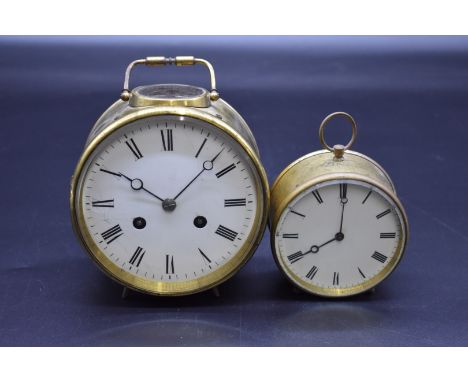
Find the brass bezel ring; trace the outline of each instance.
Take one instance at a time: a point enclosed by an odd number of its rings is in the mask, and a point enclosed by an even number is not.
[[[371,289],[382,282],[393,272],[400,262],[404,254],[409,237],[409,225],[407,216],[403,206],[398,198],[390,189],[366,176],[346,173],[338,173],[320,176],[310,180],[299,186],[285,198],[275,208],[274,216],[271,216],[270,227],[270,244],[274,260],[280,271],[290,282],[306,292],[322,297],[333,298],[347,297],[359,294]],[[393,201],[399,213],[402,222],[400,240],[396,250],[396,254],[385,268],[379,273],[371,279],[361,284],[355,286],[344,288],[324,288],[315,286],[305,282],[295,275],[291,273],[276,249],[276,232],[282,216],[290,203],[303,192],[314,188],[321,184],[331,182],[342,181],[344,180],[362,182],[367,184],[376,189]],[[272,189],[273,194],[276,191]]]
[[[330,114],[326,117],[324,119],[321,124],[319,128],[319,137],[321,145],[330,152],[335,152],[334,147],[329,146],[326,142],[324,136],[324,130],[326,125],[333,119],[338,116],[342,116],[346,118],[351,124],[352,128],[352,135],[350,141],[340,149],[344,151],[350,149],[354,143],[356,138],[357,132],[357,125],[353,117],[349,114],[345,112],[338,111]]]

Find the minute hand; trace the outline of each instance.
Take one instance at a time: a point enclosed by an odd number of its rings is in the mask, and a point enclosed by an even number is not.
[[[183,189],[172,199],[175,200],[194,182],[204,171],[209,171],[213,169],[213,164],[214,162],[224,150],[224,148],[210,160],[206,160],[203,164],[203,168]]]
[[[342,206],[341,219],[340,224],[339,233],[342,233],[343,220],[344,214],[345,203],[342,202]]]
[[[340,184],[340,202],[342,206],[341,217],[340,222],[340,226],[338,234],[342,235],[343,220],[344,214],[345,205],[347,204],[348,200],[346,195],[347,193],[347,184]]]

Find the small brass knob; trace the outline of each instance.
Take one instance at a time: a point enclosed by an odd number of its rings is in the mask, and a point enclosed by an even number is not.
[[[131,94],[129,90],[127,89],[123,89],[125,90],[122,90],[120,97],[122,101],[128,101],[130,98]]]

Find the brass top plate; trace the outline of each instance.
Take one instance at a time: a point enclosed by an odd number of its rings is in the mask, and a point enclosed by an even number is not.
[[[148,85],[138,87],[132,90],[129,102],[130,106],[134,107],[151,106],[175,106],[198,107],[206,107],[210,106],[210,94],[206,89],[189,85],[177,84],[159,84],[155,85]]]

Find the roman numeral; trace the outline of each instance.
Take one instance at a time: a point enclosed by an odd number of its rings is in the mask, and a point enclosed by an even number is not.
[[[377,215],[376,216],[377,219],[379,219],[383,217],[391,212],[390,209],[388,209],[386,210],[381,213]]]
[[[238,233],[221,225],[220,224],[215,233],[231,241],[234,241],[238,234]]]
[[[303,258],[304,254],[303,255],[302,251],[298,251],[298,252],[292,254],[288,256],[287,257],[291,264],[296,262]]]
[[[170,255],[166,254],[166,274],[174,274],[175,269],[174,266],[174,257]]]
[[[116,176],[121,177],[121,174],[117,173],[104,169],[101,168],[100,171]]]
[[[173,136],[172,129],[167,129],[169,130],[161,130],[161,133],[162,143],[164,151],[173,151]]]
[[[290,212],[304,218],[307,216],[303,214],[293,210],[290,210]]]
[[[313,279],[316,274],[318,270],[319,269],[315,266],[313,266],[306,275],[306,279],[307,278],[311,280]]]
[[[136,266],[137,268],[140,264],[142,259],[145,254],[145,252],[142,248],[138,246],[134,253],[129,261],[130,264]]]
[[[373,255],[371,257],[378,261],[384,264],[388,257],[376,251],[375,251]]]
[[[370,190],[362,202],[363,205],[367,200],[371,194],[372,192],[372,190]]]
[[[225,168],[217,173],[216,172],[216,177],[219,178],[223,176],[234,169],[235,168],[236,168],[235,164],[231,164]]]
[[[312,190],[312,193],[316,199],[319,204],[322,204],[323,202],[323,200],[318,190],[314,190],[313,192]]]
[[[282,236],[283,238],[294,239],[298,239],[299,236],[298,233],[293,233],[295,234],[283,234]]]
[[[199,158],[198,157],[204,146],[207,140],[207,138],[205,138],[202,143],[197,152],[195,156],[195,158]]]
[[[339,272],[334,272],[333,279],[333,285],[339,285]]]
[[[131,151],[133,153],[137,160],[142,158],[143,156],[140,151],[138,147],[134,141],[133,138],[130,138],[130,140],[125,141],[126,144]]]
[[[360,268],[359,267],[357,268],[360,274],[363,278],[366,278],[365,274],[364,274]]]
[[[396,237],[396,233],[380,233],[380,238],[385,238],[383,239],[390,238],[394,238]]]
[[[342,183],[341,185],[340,183],[340,199],[344,199],[347,198],[347,185],[346,183]]]
[[[211,261],[205,253],[199,248],[198,249],[199,252],[205,260],[209,263],[211,263]]]
[[[109,207],[113,208],[114,206],[114,199],[108,199],[110,200],[92,201],[92,206],[95,207]]]
[[[101,234],[102,238],[109,244],[111,243],[119,237],[123,235],[123,234],[122,230],[119,224],[118,224],[105,231]]]
[[[246,206],[246,200],[244,197],[243,199],[239,198],[240,199],[225,199],[224,202],[224,207],[231,207],[242,206]]]

